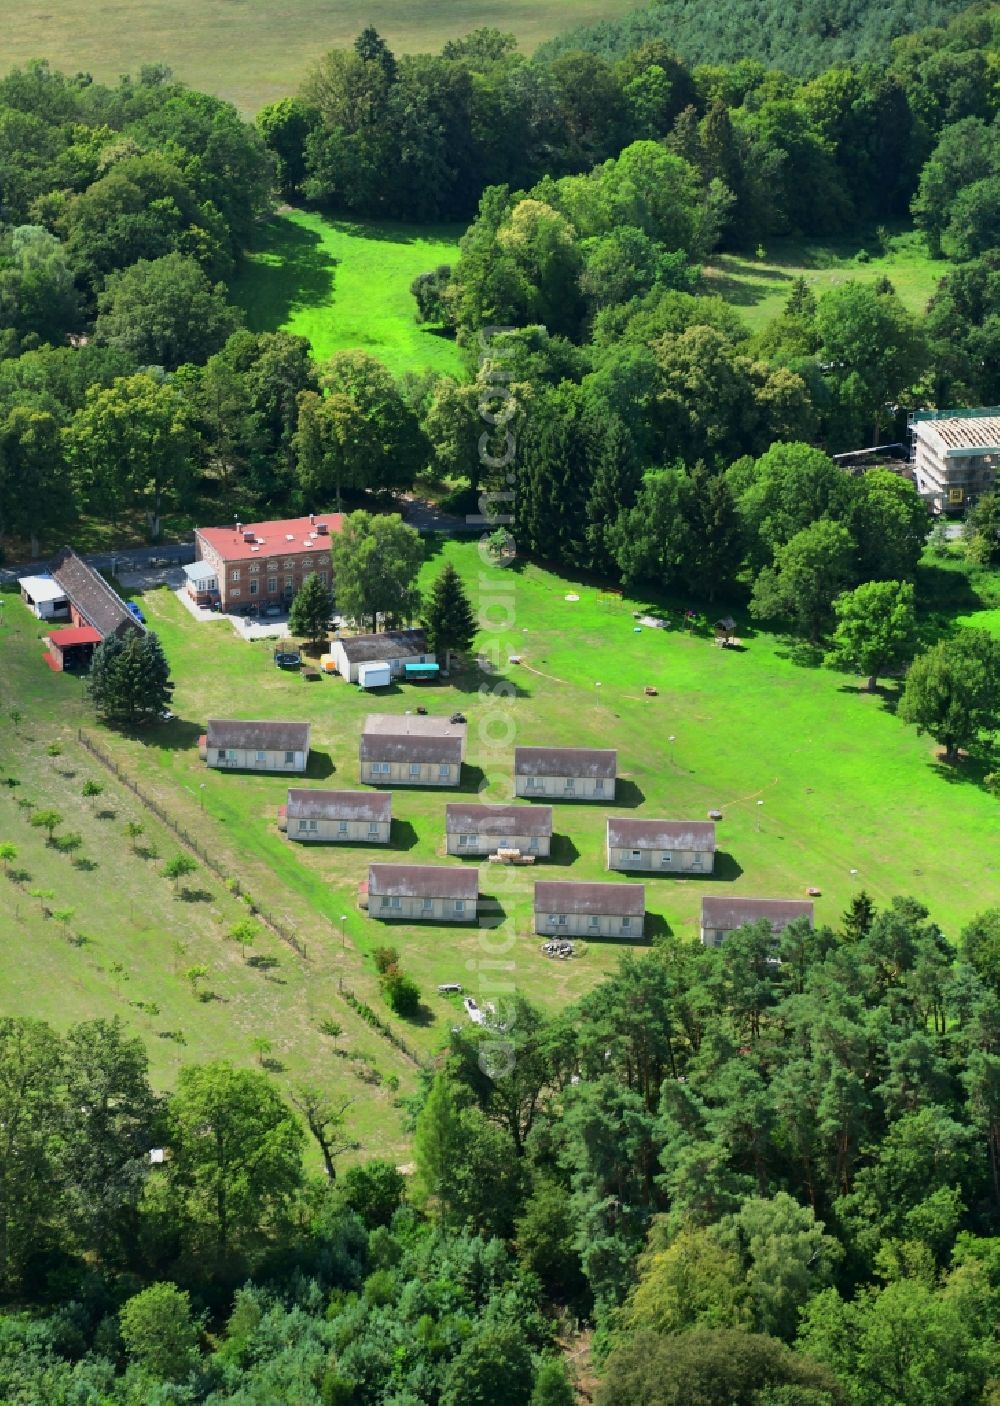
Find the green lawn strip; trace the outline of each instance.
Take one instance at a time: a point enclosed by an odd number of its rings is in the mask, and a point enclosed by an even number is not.
[[[712,257],[705,269],[707,291],[716,292],[737,307],[753,332],[759,332],[783,309],[794,279],[802,275],[818,295],[850,280],[870,283],[885,275],[891,280],[906,308],[921,315],[941,278],[948,270],[947,262],[930,258],[921,236],[910,230],[891,235],[889,251],[884,253],[875,237],[827,239],[773,239],[768,242],[763,259],[726,253]],[[868,257],[859,261],[858,256],[863,251]]]
[[[314,212],[293,210],[274,216],[260,231],[259,244],[232,285],[232,297],[244,310],[248,326],[257,331],[285,330],[309,338],[315,356],[322,361],[340,350],[360,348],[383,361],[393,373],[428,370],[460,375],[462,362],[454,342],[437,328],[417,323],[410,285],[415,276],[456,259],[461,227],[328,220]]]
[[[112,0],[97,6],[90,0],[62,0],[58,6],[7,5],[0,55],[5,69],[43,56],[69,74],[85,71],[113,85],[124,72],[137,73],[142,64],[165,63],[190,85],[233,101],[249,116],[265,103],[297,91],[308,67],[333,47],[350,47],[365,24],[373,23],[396,52],[435,52],[449,40],[485,25],[516,33],[525,51],[566,28],[620,15],[633,8],[633,0],[511,0],[501,8],[492,0],[435,0],[417,6],[405,0],[376,0],[363,6],[331,6],[327,0],[241,0],[241,4],[205,4],[203,0]]]

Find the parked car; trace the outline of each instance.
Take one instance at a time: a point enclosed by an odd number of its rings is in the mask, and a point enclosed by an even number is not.
[[[301,663],[301,657],[297,652],[286,650],[275,650],[274,655],[274,660],[277,667],[285,669],[296,669],[300,667]]]
[[[125,606],[137,621],[144,624],[146,623],[146,617],[136,602],[132,601],[128,601]]]
[[[271,618],[280,617],[284,612],[281,606],[275,603],[270,603],[263,607],[261,613],[264,617]]]
[[[163,722],[168,722],[175,719],[176,715],[173,711],[166,709],[159,713],[159,719]]]

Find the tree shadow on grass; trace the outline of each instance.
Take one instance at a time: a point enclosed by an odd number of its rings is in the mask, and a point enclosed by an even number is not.
[[[255,332],[273,331],[285,324],[297,310],[321,306],[331,300],[334,291],[337,260],[325,249],[320,235],[288,219],[275,217],[265,223],[260,232],[260,243],[252,261],[245,264],[232,284],[233,300],[243,308],[248,328]]]
[[[808,641],[789,636],[781,636],[775,651],[777,657],[785,659],[799,667],[813,669],[819,668],[823,663],[825,652],[821,645]]]
[[[478,666],[473,669],[463,670],[461,674],[452,674],[449,682],[454,690],[467,694],[478,694],[481,689],[498,690],[498,696],[506,698],[522,698],[531,696],[531,690],[520,683],[508,672],[502,670],[484,669]],[[509,667],[516,669],[517,665]]]
[[[897,711],[902,691],[902,681],[898,680],[876,685],[875,690],[869,690],[865,682],[844,683],[838,686],[839,693],[860,698],[870,698],[878,700],[884,710],[894,715]]]
[[[200,888],[195,888],[183,887],[179,893],[179,897],[186,903],[204,903],[213,901],[213,894],[207,890]]]
[[[145,729],[139,734],[140,738],[146,745],[172,751],[183,750],[197,746],[199,738],[204,733],[204,728],[195,723],[176,718],[168,722],[156,723]]]
[[[942,779],[951,785],[974,785],[985,791],[984,780],[994,767],[994,759],[990,753],[962,754],[956,762],[946,761],[939,752],[932,762],[933,771]]]
[[[426,1002],[420,1001],[415,1012],[409,1015],[396,1017],[406,1025],[421,1028],[428,1027],[434,1023],[435,1017],[433,1011]]]

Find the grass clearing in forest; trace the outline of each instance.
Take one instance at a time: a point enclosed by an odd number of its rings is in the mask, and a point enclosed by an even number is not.
[[[383,361],[394,374],[428,370],[459,375],[462,361],[454,341],[437,328],[416,322],[416,304],[409,290],[414,276],[457,259],[457,242],[464,230],[458,226],[427,226],[327,219],[315,212],[288,210],[271,218],[261,229],[258,246],[231,286],[233,300],[244,309],[248,326],[255,331],[285,330],[309,338],[316,359],[323,360],[339,350],[360,348]]]
[[[821,239],[769,239],[762,260],[752,255],[721,254],[713,257],[704,269],[707,292],[717,293],[738,308],[753,333],[760,332],[784,308],[794,280],[802,275],[818,295],[850,280],[870,283],[885,275],[891,280],[904,305],[914,314],[922,314],[941,277],[949,270],[947,262],[929,257],[922,236],[913,231],[892,233],[885,252],[874,234],[864,237]]]
[[[634,8],[634,0],[508,0],[502,7],[493,0],[371,0],[363,5],[316,0],[162,0],[59,0],[58,5],[29,2],[4,6],[0,59],[3,70],[42,56],[70,74],[85,70],[101,81],[114,84],[123,72],[137,73],[143,64],[164,63],[189,85],[232,101],[250,117],[264,104],[295,92],[309,68],[329,49],[350,46],[365,25],[373,23],[396,53],[437,52],[445,42],[484,26],[515,33],[525,53],[564,29],[622,15]]]
[[[470,720],[465,795],[503,801],[510,799],[513,744],[616,745],[620,754],[616,804],[557,804],[553,859],[530,868],[480,867],[481,892],[496,898],[514,941],[503,957],[519,989],[547,1008],[559,1010],[596,984],[624,950],[620,943],[585,943],[574,961],[547,960],[530,926],[535,878],[606,879],[604,841],[607,813],[698,819],[720,808],[717,872],[710,878],[646,878],[647,937],[696,941],[701,897],[708,892],[794,898],[817,886],[817,920],[834,923],[861,886],[883,904],[897,893],[921,898],[951,939],[1000,885],[1000,808],[980,784],[983,766],[941,767],[932,742],[895,718],[893,690],[867,696],[853,678],[814,666],[806,650],[737,620],[743,651],[718,649],[707,636],[678,629],[680,601],[669,603],[674,629],[636,631],[632,602],[524,563],[506,572],[482,565],[474,543],[432,547],[424,585],[451,559],[465,578],[476,606],[509,598],[514,622],[478,644],[497,647],[499,674],[470,673],[432,686],[401,685],[371,697],[335,678],[312,683],[274,668],[269,643],[246,644],[223,622],[196,623],[167,589],[146,593],[142,607],[163,641],[176,679],[175,721],[149,728],[137,740],[94,729],[129,775],[230,868],[262,906],[291,925],[307,945],[307,963],[269,936],[259,950],[280,957],[273,985],[224,938],[234,900],[212,875],[193,876],[212,898],[185,903],[152,866],[129,856],[120,828],[133,803],[124,791],[114,797],[120,816],[104,830],[78,792],[94,768],[73,740],[83,713],[78,681],[51,674],[41,661],[40,627],[11,595],[5,612],[2,710],[22,713],[16,756],[5,763],[23,785],[0,793],[1,838],[17,843],[36,884],[56,891],[52,906],[73,906],[95,946],[73,949],[21,894],[14,936],[3,945],[0,1009],[42,1015],[62,1024],[89,1014],[119,1013],[148,1037],[158,1077],[167,1081],[180,1061],[222,1054],[253,1063],[253,1037],[270,1038],[289,1078],[305,1075],[358,1090],[358,1125],[367,1148],[400,1146],[399,1114],[383,1086],[364,1089],[317,1028],[322,1016],[344,1024],[342,1044],[370,1051],[381,1072],[411,1085],[415,1069],[357,1019],[337,990],[340,979],[427,1056],[463,1017],[458,998],[438,995],[437,983],[459,981],[482,1001],[491,997],[497,936],[474,927],[379,923],[358,910],[357,887],[371,860],[459,864],[444,854],[444,807],[456,792],[399,788],[393,796],[394,834],[389,848],[295,845],[275,827],[288,778],[211,771],[198,759],[197,738],[209,716],[310,719],[314,751],[308,784],[356,787],[358,737],[367,711],[462,710]],[[60,809],[100,867],[85,875],[47,847],[16,810],[19,795]],[[372,958],[375,946],[392,943],[424,993],[421,1019],[403,1022],[381,1003]],[[202,1007],[174,968],[177,931],[211,968],[210,983],[223,999]],[[164,1048],[152,1023],[128,1004],[135,994],[161,1003],[164,1023],[187,1031],[187,1049]],[[510,719],[511,743],[492,751],[483,740],[490,711]],[[489,691],[500,680],[516,695],[500,705]],[[110,962],[120,961],[131,975],[117,990]],[[69,788],[59,769],[66,763],[77,770]],[[178,848],[166,834],[157,841],[163,854]],[[54,738],[64,747],[55,759],[45,749]]]

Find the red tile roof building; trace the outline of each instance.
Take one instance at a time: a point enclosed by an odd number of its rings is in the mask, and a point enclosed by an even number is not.
[[[218,599],[223,609],[236,609],[253,603],[290,602],[307,575],[315,573],[329,586],[332,582],[330,551],[331,536],[342,529],[342,514],[330,513],[251,524],[236,523],[228,527],[210,527],[195,529],[196,557],[216,569],[214,583],[190,581],[189,588],[201,604]]]

